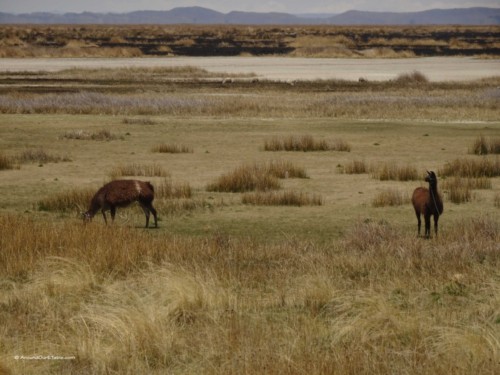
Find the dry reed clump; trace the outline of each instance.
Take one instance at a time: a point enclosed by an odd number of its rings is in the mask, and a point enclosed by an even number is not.
[[[243,192],[255,190],[263,191],[279,189],[281,186],[278,180],[280,178],[308,178],[306,171],[301,167],[295,165],[291,162],[287,161],[271,161],[267,163],[255,164],[248,164],[240,166],[230,173],[221,176],[214,182],[207,186],[207,191],[232,192]]]
[[[409,197],[400,191],[395,189],[388,189],[378,193],[374,198],[372,202],[372,206],[375,207],[398,206],[405,204],[409,202]]]
[[[133,164],[120,165],[113,168],[109,174],[111,179],[116,179],[120,177],[127,176],[134,176],[157,177],[168,177],[169,173],[162,167],[158,164],[155,163],[151,164],[143,164],[131,163]]]
[[[343,165],[341,171],[346,174],[364,174],[369,172],[369,168],[366,162],[364,161],[357,160],[353,160]]]
[[[90,132],[82,130],[73,130],[65,132],[61,137],[65,139],[86,140],[109,141],[119,139],[123,139],[123,137],[120,137],[113,134],[108,130],[104,129],[96,132]]]
[[[214,182],[207,185],[206,190],[208,191],[223,192],[243,192],[257,190],[264,191],[278,189],[282,186],[276,177],[267,173],[263,169],[256,165],[243,165],[238,167],[233,171],[227,174],[222,175]]]
[[[275,192],[267,192],[245,193],[242,197],[242,203],[245,204],[255,205],[276,206],[318,206],[323,204],[323,200],[321,196],[317,194],[310,194],[288,190],[289,191]]]
[[[8,371],[47,374],[56,372],[79,373],[203,373],[208,369],[217,374],[252,373],[357,373],[384,374],[395,372],[444,374],[496,373],[499,342],[497,335],[499,292],[496,276],[500,261],[500,226],[494,219],[486,217],[457,221],[433,241],[420,241],[386,223],[358,222],[338,242],[318,244],[313,240],[285,239],[278,243],[246,238],[239,239],[218,232],[197,238],[160,235],[125,227],[34,221],[23,216],[0,215],[0,277],[7,282],[0,285],[2,348],[2,364]],[[70,361],[16,361],[11,353],[32,353],[37,354],[55,353],[75,357]]]
[[[373,178],[378,179],[382,181],[390,180],[403,181],[407,181],[418,180],[420,176],[417,171],[416,167],[409,165],[401,166],[394,163],[385,163],[373,168],[372,175]]]
[[[495,207],[500,208],[500,193],[496,193],[493,200],[494,204]]]
[[[48,196],[38,201],[36,205],[38,210],[43,211],[54,211],[65,212],[74,211],[79,213],[84,211],[88,206],[97,189],[91,188],[75,188]]]
[[[193,149],[187,146],[183,145],[171,144],[162,143],[154,146],[151,150],[152,152],[163,153],[193,153]]]
[[[350,145],[345,141],[341,139],[336,140],[330,144],[324,140],[315,140],[313,136],[309,135],[305,135],[301,136],[290,136],[281,138],[275,137],[264,142],[264,151],[301,151],[305,152],[316,151],[345,151],[349,152],[351,149]]]
[[[37,149],[29,149],[25,150],[18,155],[17,158],[20,163],[46,163],[53,162],[51,163],[65,162],[72,161],[68,156],[60,156],[55,154],[51,154],[41,148]]]
[[[490,138],[488,139],[483,136],[479,136],[474,142],[469,150],[469,153],[479,155],[496,154],[500,154],[500,138]]]
[[[175,183],[170,179],[165,178],[159,183],[154,183],[155,199],[169,199],[176,198],[174,199],[185,198],[192,198],[192,190],[191,186],[187,183]]]
[[[18,164],[16,162],[16,158],[7,155],[0,151],[0,170],[18,169],[20,168]]]
[[[451,162],[446,163],[443,167],[439,169],[439,174],[443,176],[454,176],[475,178],[482,177],[495,177],[500,176],[500,157],[494,158],[483,157],[479,160],[475,159],[465,159],[467,158],[456,159]]]
[[[491,179],[485,177],[469,178],[455,177],[444,179],[441,185],[443,190],[448,192],[448,197],[451,202],[456,203],[462,203],[471,201],[472,197],[472,190],[485,189],[492,189],[492,184]]]

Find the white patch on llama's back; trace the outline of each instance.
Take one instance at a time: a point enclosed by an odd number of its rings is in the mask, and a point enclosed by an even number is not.
[[[141,192],[141,187],[139,181],[135,181],[134,183],[137,193],[140,194]]]

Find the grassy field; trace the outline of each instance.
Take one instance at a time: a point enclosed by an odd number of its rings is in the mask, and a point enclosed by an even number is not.
[[[0,373],[47,374],[51,373],[296,374],[403,374],[495,374],[500,364],[500,220],[500,138],[498,78],[477,82],[440,84],[404,77],[391,83],[303,82],[292,85],[270,82],[250,82],[249,77],[238,77],[229,85],[188,69],[181,72],[149,71],[70,72],[2,75],[3,84],[12,84],[0,94]],[[155,205],[159,213],[159,229],[144,229],[144,215],[138,207],[119,209],[114,225],[105,226],[98,214],[90,224],[83,225],[80,215],[97,189],[112,178],[135,178],[152,181],[156,191]],[[436,171],[445,205],[438,238],[416,238],[416,219],[409,199],[414,188],[424,185],[425,170]]]

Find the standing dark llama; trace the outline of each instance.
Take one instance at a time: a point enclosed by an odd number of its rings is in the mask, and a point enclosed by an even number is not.
[[[105,211],[110,210],[112,221],[114,221],[117,207],[127,207],[133,202],[137,201],[143,210],[146,217],[146,229],[149,225],[150,212],[152,213],[155,221],[155,227],[158,227],[157,222],[157,213],[155,209],[152,205],[154,198],[154,189],[150,182],[146,182],[137,180],[115,180],[106,184],[97,191],[90,203],[88,211],[84,213],[84,220],[88,221],[92,219],[96,213],[100,210],[107,225],[107,220]]]
[[[432,170],[431,172],[427,171],[427,175],[425,181],[429,183],[429,188],[419,187],[414,190],[412,197],[412,203],[414,207],[418,222],[418,236],[420,236],[421,222],[420,214],[423,214],[425,222],[425,237],[430,238],[430,225],[431,227],[430,219],[432,215],[434,219],[434,226],[436,237],[438,233],[438,223],[439,217],[443,212],[443,202],[437,188],[437,179],[436,175]]]

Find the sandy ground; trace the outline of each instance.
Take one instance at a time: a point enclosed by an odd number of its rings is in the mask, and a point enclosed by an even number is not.
[[[227,73],[255,73],[259,78],[277,80],[343,79],[348,80],[357,80],[362,77],[368,80],[386,80],[394,78],[401,73],[420,71],[433,81],[442,81],[455,80],[462,81],[500,75],[500,59],[478,59],[463,57],[442,57],[398,59],[346,59],[322,58],[255,57],[177,57],[173,58],[38,58],[14,59],[6,58],[0,59],[0,71],[56,71],[74,67],[85,68],[147,67],[197,66],[212,72]]]

